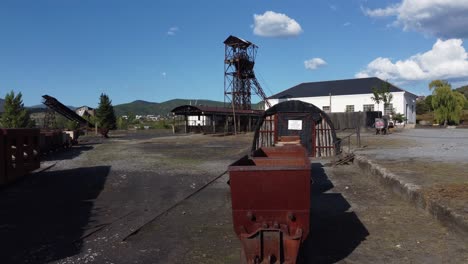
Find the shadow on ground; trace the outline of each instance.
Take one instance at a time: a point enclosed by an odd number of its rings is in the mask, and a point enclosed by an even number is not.
[[[94,200],[102,190],[110,170],[109,166],[91,167],[57,171],[44,172],[32,175],[26,179],[0,191],[0,258],[2,263],[44,263],[64,258],[79,253],[81,246],[81,238],[92,223]]]
[[[327,176],[321,164],[317,163],[312,163],[312,177],[313,181],[311,192],[311,204],[310,227],[309,235],[302,245],[298,259],[300,263],[335,263],[345,258],[352,253],[369,234],[369,232],[354,212],[348,212],[350,205],[340,193],[328,193],[326,192],[334,187],[332,183]]]
[[[59,149],[53,152],[43,153],[42,154],[41,161],[50,161],[63,160],[67,160],[72,159],[82,154],[82,153],[93,149],[95,144],[96,145],[100,143],[91,143],[87,144],[81,144],[70,147],[72,148],[63,149]]]

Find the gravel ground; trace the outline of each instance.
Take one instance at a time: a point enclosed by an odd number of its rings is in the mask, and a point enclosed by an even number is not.
[[[301,250],[298,263],[465,263],[468,259],[468,249],[462,239],[440,225],[422,210],[416,209],[380,186],[375,179],[364,176],[353,166],[345,166],[336,168],[324,167],[319,163],[314,163],[312,167],[314,182],[312,186],[311,231]],[[239,263],[240,244],[232,229],[229,188],[225,181],[229,178],[225,175],[207,188],[190,199],[186,200],[170,211],[143,228],[140,232],[115,248],[118,254],[106,255],[99,259],[101,262],[122,263]]]
[[[215,137],[196,135],[173,136],[165,131],[145,131],[141,134],[133,132],[112,134],[110,139],[106,140],[94,136],[83,137],[81,144],[68,151],[64,151],[47,156],[43,166],[55,164],[52,168],[32,175],[0,192],[0,242],[4,246],[0,252],[1,263],[43,263],[47,262],[68,263],[86,263],[90,262],[103,263],[97,260],[101,255],[112,255],[114,245],[146,223],[224,171],[231,162],[246,153],[251,141],[251,135],[239,135],[235,137]]]
[[[460,162],[465,163],[468,161],[468,129],[404,129],[386,136],[363,134],[363,142],[368,144],[368,148],[366,148],[361,152],[376,159],[384,159],[393,160],[410,159],[415,160],[454,163]],[[383,147],[378,147],[379,141],[389,141],[390,143],[382,142]]]
[[[397,175],[402,184],[410,184],[415,187],[429,200],[439,204],[458,215],[468,223],[468,202],[468,130],[464,129],[407,129],[398,131],[387,136],[364,134],[363,139],[365,147],[355,152],[359,155],[363,155],[373,162]]]
[[[225,171],[229,164],[248,152],[253,134],[224,137],[214,137],[198,135],[173,136],[166,132],[116,133],[108,140],[85,136],[82,143],[71,150],[49,156],[44,164],[57,164],[49,170],[32,175],[8,188],[0,191],[0,258],[3,263],[238,263],[240,245],[232,230],[229,188],[226,174],[193,196],[188,196]],[[383,188],[375,181],[362,175],[355,167],[325,168],[318,163],[313,166],[314,183],[312,190],[311,234],[301,252],[300,260],[305,263],[468,263],[466,242],[441,226],[423,211],[416,209]]]

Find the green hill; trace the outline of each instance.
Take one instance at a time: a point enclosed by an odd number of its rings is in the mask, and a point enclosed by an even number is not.
[[[219,107],[225,104],[222,102],[206,100],[201,100],[177,99],[170,100],[160,103],[149,102],[141,100],[137,100],[133,102],[124,104],[116,105],[114,107],[115,112],[117,116],[124,115],[130,113],[140,115],[165,115],[169,114],[171,110],[178,106],[192,104],[213,106],[217,106]]]
[[[454,90],[459,92],[465,95],[465,96],[468,100],[468,85],[467,85],[460,87],[456,89],[454,89]]]
[[[176,107],[183,105],[198,105],[222,107],[224,107],[224,102],[208,100],[201,100],[179,99],[174,99],[160,103],[149,102],[141,100],[137,100],[133,102],[124,104],[116,105],[114,107],[115,112],[117,116],[125,115],[130,113],[140,115],[165,115],[170,114],[170,111]],[[262,103],[252,104],[252,108],[259,109],[260,104]]]

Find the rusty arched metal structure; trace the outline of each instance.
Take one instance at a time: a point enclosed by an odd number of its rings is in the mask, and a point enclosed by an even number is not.
[[[262,147],[274,146],[292,140],[298,140],[307,150],[310,157],[330,157],[340,153],[340,149],[339,142],[332,122],[329,116],[315,105],[296,100],[291,100],[279,103],[268,109],[264,113],[259,119],[255,129],[254,140],[252,146],[252,152]]]

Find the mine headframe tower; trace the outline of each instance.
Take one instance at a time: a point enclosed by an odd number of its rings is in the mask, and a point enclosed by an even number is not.
[[[225,47],[225,56],[224,63],[225,67],[224,92],[225,98],[224,100],[225,104],[229,103],[234,110],[251,110],[251,93],[252,89],[269,107],[270,105],[264,92],[255,76],[254,69],[255,59],[258,47],[253,43],[231,35],[224,41]]]

